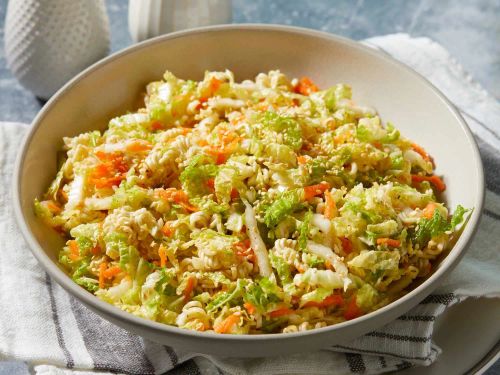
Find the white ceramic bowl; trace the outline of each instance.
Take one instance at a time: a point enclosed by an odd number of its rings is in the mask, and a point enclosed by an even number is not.
[[[276,355],[317,349],[354,338],[387,323],[404,313],[432,292],[461,259],[478,225],[484,197],[483,169],[477,147],[469,129],[452,104],[427,81],[410,69],[386,55],[349,40],[317,31],[281,26],[259,25],[228,25],[186,31],[156,38],[128,48],[97,63],[68,83],[47,103],[35,119],[19,154],[14,180],[14,201],[17,220],[33,253],[50,275],[70,293],[99,315],[133,332],[155,341],[191,351],[228,356],[250,357]],[[443,174],[448,187],[445,194],[446,202],[453,207],[458,204],[475,209],[465,230],[448,256],[441,260],[435,272],[407,295],[385,307],[356,319],[332,326],[300,333],[243,336],[221,335],[185,330],[138,318],[100,300],[73,282],[57,264],[57,254],[62,244],[62,239],[34,217],[32,206],[33,199],[43,193],[56,173],[56,153],[62,147],[62,136],[71,136],[94,129],[104,129],[109,119],[137,107],[146,83],[159,79],[167,68],[181,78],[201,79],[205,70],[221,70],[230,68],[239,80],[255,77],[257,73],[278,68],[292,77],[309,76],[322,88],[341,82],[352,84],[356,101],[375,107],[384,119],[393,121],[402,133],[425,147],[435,158],[438,174]]]

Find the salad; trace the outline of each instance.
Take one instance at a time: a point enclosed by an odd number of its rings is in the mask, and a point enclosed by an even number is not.
[[[182,80],[167,71],[162,80],[148,84],[143,108],[111,120],[105,132],[92,131],[64,139],[64,147],[58,173],[44,197],[33,204],[38,217],[61,234],[66,241],[58,259],[76,283],[103,300],[137,316],[182,328],[228,334],[286,333],[314,329],[353,319],[392,302],[433,271],[433,261],[448,250],[459,235],[467,210],[458,205],[452,212],[438,199],[447,186],[434,172],[434,160],[422,147],[403,137],[391,122],[383,123],[374,109],[354,103],[349,85],[339,84],[322,91],[308,78],[291,80],[279,71],[258,74],[255,79],[236,83],[231,72],[206,72],[203,81]]]

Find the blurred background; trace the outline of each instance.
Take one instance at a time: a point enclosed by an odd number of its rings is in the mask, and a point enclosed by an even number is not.
[[[500,0],[440,0],[412,0],[408,1],[388,0],[371,1],[365,0],[311,0],[307,1],[295,0],[233,0],[233,23],[273,23],[306,27],[338,34],[357,40],[383,34],[403,32],[415,36],[427,36],[442,44],[485,89],[500,99]],[[7,68],[3,46],[7,0],[0,0],[0,42],[2,46],[0,50],[0,120],[6,120],[30,122],[43,104],[17,82]],[[128,28],[128,2],[124,0],[105,0],[110,23],[111,43],[111,53],[124,48],[132,43]]]

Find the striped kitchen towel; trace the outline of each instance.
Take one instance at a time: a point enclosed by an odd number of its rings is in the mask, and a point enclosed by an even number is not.
[[[486,169],[487,195],[482,222],[470,249],[457,268],[436,293],[393,322],[353,341],[316,352],[261,359],[223,359],[199,354],[177,351],[172,348],[147,341],[105,321],[72,298],[43,271],[29,252],[13,220],[10,191],[14,158],[26,129],[26,125],[0,122],[0,359],[27,362],[38,374],[68,374],[76,370],[82,375],[98,371],[131,374],[345,374],[359,373],[375,374],[416,366],[425,366],[434,362],[441,351],[432,341],[434,322],[445,309],[469,296],[500,297],[500,257],[498,253],[500,213],[500,104],[470,79],[441,46],[425,38],[414,39],[402,34],[370,39],[366,42],[407,63],[428,78],[450,98],[461,111],[477,137]],[[22,367],[9,366],[9,371],[19,371]]]

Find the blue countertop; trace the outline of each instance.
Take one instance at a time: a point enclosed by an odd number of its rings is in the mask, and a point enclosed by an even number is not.
[[[416,0],[406,1],[384,0],[375,1],[359,0],[339,0],[335,1],[321,0],[302,1],[298,0],[233,0],[233,22],[238,23],[271,23],[292,25],[312,28],[345,36],[354,39],[361,39],[383,34],[403,32],[415,36],[427,36],[441,43],[464,67],[479,83],[496,97],[500,99],[500,0],[439,0]],[[13,121],[30,122],[44,104],[18,84],[7,68],[3,48],[0,51],[0,121]],[[106,0],[111,29],[111,50],[117,51],[131,44],[127,22],[127,2],[123,0]],[[0,367],[0,374],[24,374],[27,369],[22,364],[6,363]],[[4,28],[7,0],[0,0],[0,43],[3,47]],[[487,374],[500,375],[500,366],[498,362]]]

